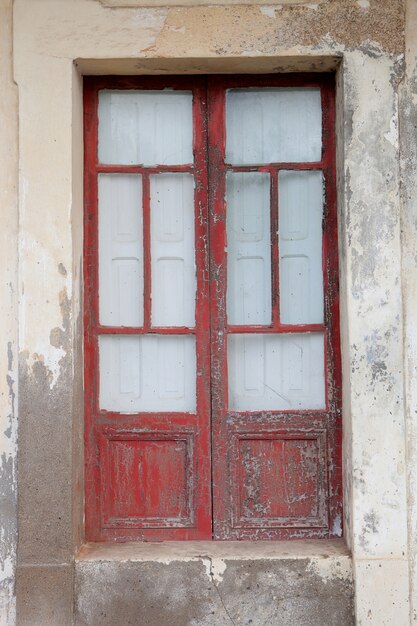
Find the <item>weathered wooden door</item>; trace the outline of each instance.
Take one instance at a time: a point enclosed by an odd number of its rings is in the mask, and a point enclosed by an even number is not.
[[[85,243],[86,527],[89,540],[248,539],[336,536],[341,533],[340,418],[340,383],[334,159],[334,103],[331,77],[289,76],[256,77],[102,78],[86,80],[85,103],[86,182]]]

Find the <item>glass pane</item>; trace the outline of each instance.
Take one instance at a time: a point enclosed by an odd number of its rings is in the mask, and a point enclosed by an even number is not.
[[[324,318],[323,299],[322,236],[323,201],[323,180],[321,171],[280,171],[279,176],[279,239],[280,261],[280,318],[282,323],[291,324],[303,324],[322,323]]]
[[[192,139],[193,135],[192,122],[192,92],[130,90],[126,91],[101,90],[99,94],[98,114],[99,118],[99,159],[101,163],[121,164],[168,165],[193,163]]]
[[[269,324],[271,320],[271,245],[270,222],[270,174],[255,172],[227,173],[227,258],[228,262],[227,281],[227,312],[229,324]]]
[[[283,88],[267,89],[241,89],[228,91],[226,97],[226,161],[233,164],[260,164],[276,162],[294,162],[321,161],[321,102],[320,89],[296,88]]]
[[[143,254],[142,183],[141,176],[130,174],[100,174],[98,178],[99,220],[99,315],[101,324],[115,326],[139,326],[143,324]]]
[[[157,326],[195,326],[195,304],[196,282],[194,228],[194,182],[192,174],[170,174],[151,175],[150,182],[151,204],[152,311],[152,325]]]
[[[229,335],[228,344],[229,409],[239,411],[321,409],[325,407],[324,346],[324,335],[320,333],[304,334],[243,334]]]
[[[196,371],[195,336],[153,335],[132,336],[122,335],[108,335],[99,337],[100,361],[100,408],[120,412],[161,411],[179,411],[194,412],[196,407]]]

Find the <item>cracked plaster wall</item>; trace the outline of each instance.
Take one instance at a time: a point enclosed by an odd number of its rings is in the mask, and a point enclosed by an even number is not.
[[[14,75],[19,91],[20,340],[19,559],[19,623],[28,624],[35,596],[43,616],[63,625],[72,621],[72,563],[74,551],[81,541],[82,513],[82,357],[80,316],[82,217],[81,79],[77,70],[95,73],[124,72],[320,70],[338,66],[338,150],[343,362],[344,366],[345,534],[353,553],[356,587],[356,608],[358,624],[408,624],[409,588],[403,375],[403,343],[400,229],[398,95],[404,72],[404,3],[400,0],[325,0],[313,3],[284,3],[280,6],[110,8],[111,0],[14,0]],[[16,94],[9,69],[7,110],[13,122],[8,126],[12,150],[16,115]],[[13,209],[16,156],[11,153],[8,189],[12,189],[9,203],[13,225],[17,217]],[[7,498],[15,506],[15,429],[10,450],[13,493]],[[407,107],[413,107],[411,73],[406,73],[410,91],[405,90],[401,111],[407,117]],[[406,299],[406,338],[413,336],[412,302]],[[12,237],[5,242],[13,278],[16,266]],[[406,257],[405,288],[412,283],[413,252]],[[412,373],[415,362],[412,344],[407,354],[407,371]],[[415,579],[414,557],[416,549],[411,540],[411,580]],[[404,219],[414,224],[412,199]],[[9,25],[11,2],[1,1]],[[15,355],[14,324],[7,328]],[[408,395],[409,432],[414,399]],[[10,312],[16,304],[8,298],[1,305]],[[10,395],[3,411],[4,416],[12,412]],[[412,460],[414,438],[409,439],[409,456]],[[412,154],[410,144],[404,144],[405,155]],[[413,493],[413,472],[409,469],[410,485]]]

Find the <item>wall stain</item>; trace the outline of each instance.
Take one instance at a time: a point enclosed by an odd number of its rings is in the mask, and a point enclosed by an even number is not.
[[[64,562],[72,557],[73,550],[72,537],[72,488],[70,479],[72,472],[72,440],[73,372],[71,317],[71,301],[65,288],[58,293],[63,326],[52,329],[50,333],[51,344],[62,349],[63,355],[59,362],[59,375],[52,387],[53,374],[45,364],[42,354],[29,355],[28,351],[22,351],[19,358],[19,504],[19,563],[44,561],[48,560]]]
[[[17,419],[15,401],[16,397],[14,388],[15,382],[12,376],[13,368],[13,359],[12,342],[8,342],[7,349],[8,372],[6,376],[8,388],[10,412],[7,416],[7,425],[4,434],[11,444],[9,452],[4,451],[0,456],[0,616],[7,615],[14,601],[15,591],[15,564],[16,556],[15,549],[17,533],[17,450],[16,425]]]
[[[364,550],[367,550],[370,540],[369,536],[377,534],[379,529],[379,519],[375,511],[371,510],[370,512],[365,514],[363,520],[363,524],[362,531],[359,537],[359,541],[361,546]]]
[[[299,48],[303,46],[317,47],[329,42],[329,32],[333,42],[348,49],[360,49],[369,56],[376,58],[385,53],[393,54],[404,51],[405,9],[403,0],[373,0],[366,11],[353,0],[334,0],[318,4],[314,9],[307,5],[288,5],[277,7],[274,18],[264,13],[259,6],[220,6],[176,7],[170,9],[162,29],[152,45],[141,51],[163,57],[172,55],[174,49],[177,56],[189,55],[192,49],[221,56],[238,55],[254,51],[259,55],[276,53],[279,48]]]

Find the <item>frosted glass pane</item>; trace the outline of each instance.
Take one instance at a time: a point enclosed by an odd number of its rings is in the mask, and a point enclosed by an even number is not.
[[[270,174],[255,172],[227,173],[227,260],[228,264],[227,275],[227,311],[229,324],[269,324],[271,320],[271,246],[270,223]]]
[[[191,174],[174,174],[156,174],[150,178],[151,206],[152,311],[152,325],[157,326],[195,326],[195,304],[196,280],[194,226],[194,180]]]
[[[99,162],[104,163],[121,164],[168,165],[193,163],[192,139],[193,135],[192,120],[192,92],[134,90],[120,91],[101,90],[99,94],[98,116],[99,120]]]
[[[273,89],[241,89],[228,91],[226,97],[226,161],[233,164],[260,164],[274,162],[294,162],[317,161],[321,160],[321,98],[319,89],[299,88],[277,88]]]
[[[264,334],[243,334],[229,335],[228,342],[229,409],[239,411],[321,409],[325,407],[324,348],[324,335],[320,333],[305,334],[282,334],[278,335]]]
[[[323,299],[322,238],[323,202],[323,180],[321,171],[280,171],[279,176],[279,239],[280,261],[280,318],[282,323],[295,324],[322,323],[324,318]]]
[[[139,326],[143,324],[143,252],[142,183],[141,176],[130,174],[100,174],[98,178],[99,222],[99,315],[101,324],[115,326]]]
[[[124,336],[107,335],[99,337],[100,361],[100,408],[120,412],[161,411],[177,411],[194,412],[196,407],[196,371],[195,336],[164,336],[160,335]]]

